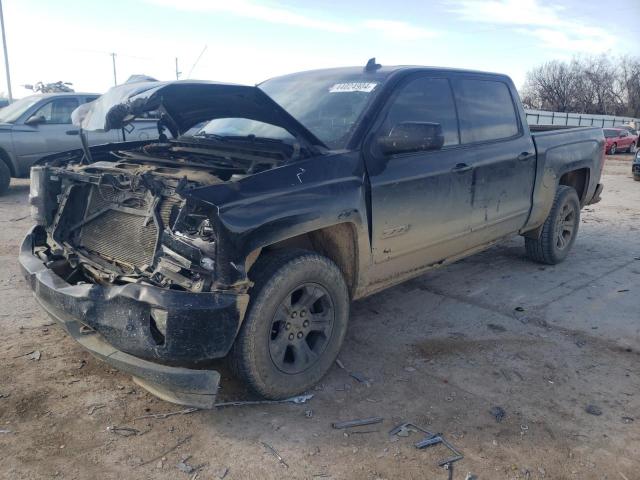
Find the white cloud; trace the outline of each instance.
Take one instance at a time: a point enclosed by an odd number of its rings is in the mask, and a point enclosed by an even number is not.
[[[171,7],[179,10],[205,12],[220,12],[271,23],[288,25],[334,32],[349,32],[353,29],[347,24],[335,21],[318,19],[284,8],[262,4],[248,0],[146,0],[150,3],[165,7]]]
[[[543,47],[565,51],[584,52],[601,52],[611,49],[617,42],[616,37],[603,28],[576,19],[574,11],[567,11],[563,6],[544,4],[539,0],[448,0],[450,11],[462,19],[471,22],[513,26],[515,31],[532,36],[538,39]]]
[[[145,0],[149,3],[159,6],[172,8],[185,11],[226,13],[241,17],[265,22],[339,33],[352,33],[367,30],[374,31],[389,39],[403,41],[436,37],[436,32],[402,21],[382,19],[370,19],[362,22],[348,23],[330,19],[321,19],[314,13],[305,13],[278,6],[274,3],[268,4],[252,0]]]
[[[417,40],[421,39],[432,38],[438,35],[437,32],[412,25],[406,22],[401,21],[389,20],[371,19],[363,22],[363,26],[369,29],[377,31],[388,38],[398,40]]]

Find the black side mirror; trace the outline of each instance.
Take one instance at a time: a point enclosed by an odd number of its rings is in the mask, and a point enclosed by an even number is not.
[[[437,150],[441,149],[444,144],[444,138],[441,124],[432,122],[402,122],[395,125],[387,136],[382,136],[378,138],[378,144],[380,148],[385,155],[389,155],[422,151]]]
[[[35,126],[39,124],[46,123],[46,119],[44,116],[40,115],[32,115],[32,116],[28,118],[25,122],[26,125]]]

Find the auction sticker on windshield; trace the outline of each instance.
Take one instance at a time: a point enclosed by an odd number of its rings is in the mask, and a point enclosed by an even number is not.
[[[377,85],[377,82],[348,82],[346,83],[339,83],[335,84],[329,88],[329,93],[359,92],[363,92],[368,93],[372,92]]]

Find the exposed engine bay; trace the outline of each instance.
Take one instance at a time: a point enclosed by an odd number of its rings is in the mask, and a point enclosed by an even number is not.
[[[217,248],[215,221],[215,206],[189,200],[188,193],[195,189],[220,183],[237,181],[248,175],[269,169],[300,154],[293,147],[276,142],[272,144],[252,140],[217,147],[209,140],[198,141],[192,138],[187,142],[147,143],[125,150],[104,151],[93,155],[93,163],[87,163],[85,155],[75,154],[33,169],[30,199],[35,220],[45,227],[48,237],[36,253],[70,283],[89,282],[107,284],[143,283],[173,289],[201,292],[215,290],[215,271]]]

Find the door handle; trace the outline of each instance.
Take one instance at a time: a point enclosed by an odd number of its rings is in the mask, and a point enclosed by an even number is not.
[[[520,161],[525,161],[532,157],[532,154],[529,152],[525,152],[527,151],[520,153],[517,158]]]
[[[465,163],[458,163],[456,166],[451,169],[451,171],[457,173],[461,173],[466,172],[472,169],[472,166]]]
[[[79,130],[67,130],[65,133],[68,135],[79,135]]]

